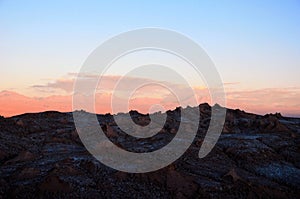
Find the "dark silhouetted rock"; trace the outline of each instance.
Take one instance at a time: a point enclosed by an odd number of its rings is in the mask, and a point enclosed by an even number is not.
[[[300,119],[284,117],[279,113],[262,116],[249,113],[239,110],[227,110],[226,119],[222,134],[214,148],[205,158],[199,159],[198,153],[210,123],[211,107],[207,104],[202,104],[195,108],[200,109],[200,120],[197,135],[193,143],[183,156],[169,166],[154,172],[139,174],[126,173],[109,168],[97,160],[86,150],[79,137],[73,121],[72,113],[61,113],[53,111],[33,114],[25,114],[9,118],[0,117],[0,198],[300,198]],[[166,123],[161,129],[157,128],[158,133],[154,136],[149,138],[136,138],[127,134],[118,127],[111,114],[97,115],[101,127],[108,137],[115,145],[132,152],[150,152],[161,148],[170,142],[175,136],[182,119],[180,115],[183,108],[179,107],[174,110],[156,114],[166,114]],[[141,126],[147,126],[151,121],[149,115],[131,111],[130,116],[135,123]],[[103,142],[97,145],[100,149],[109,143]],[[193,118],[184,118],[185,121],[193,121]],[[189,125],[185,130],[189,133]],[[221,108],[218,104],[214,108]],[[193,108],[187,106],[188,110]]]

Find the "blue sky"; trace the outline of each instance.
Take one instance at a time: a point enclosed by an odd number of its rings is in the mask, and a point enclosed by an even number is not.
[[[295,87],[300,86],[300,5],[299,1],[146,1],[46,1],[17,1],[1,0],[0,5],[0,53],[1,65],[0,72],[2,76],[0,82],[0,89],[14,90],[27,94],[33,91],[28,89],[31,85],[42,84],[62,77],[71,72],[77,72],[89,53],[109,37],[128,30],[145,27],[158,27],[172,29],[188,36],[200,44],[212,59],[225,82],[239,82],[240,89],[276,88]]]

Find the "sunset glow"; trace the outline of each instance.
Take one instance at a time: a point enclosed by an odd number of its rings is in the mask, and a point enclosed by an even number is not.
[[[275,88],[271,88],[252,90],[240,90],[233,87],[238,87],[237,83],[233,84],[225,84],[227,108],[240,109],[250,112],[261,114],[280,112],[287,116],[299,116],[300,108],[298,99],[300,99],[300,88],[287,88],[283,89]],[[0,110],[1,115],[8,117],[20,114],[32,112],[38,112],[52,110],[64,112],[72,112],[72,90],[74,79],[59,79],[57,82],[38,87],[47,90],[58,89],[58,93],[67,93],[69,94],[52,95],[45,97],[33,97],[22,95],[18,93],[9,91],[4,91],[0,92],[0,101],[1,105]],[[107,91],[95,94],[95,109],[85,111],[100,113],[102,114],[109,113],[128,112],[130,110],[137,110],[143,113],[148,113],[151,107],[151,106],[159,104],[166,110],[174,109],[180,105],[180,103],[176,101],[176,96],[167,97],[169,94],[162,88],[155,86],[148,86],[133,94],[129,100],[120,98],[114,99],[115,107],[117,111],[113,112],[111,108],[112,98],[112,93]],[[207,102],[212,105],[210,96],[208,90],[204,87],[194,87],[195,98],[197,99],[198,104]],[[109,76],[104,79],[106,79],[106,86],[108,90],[114,86],[111,84],[121,77]],[[196,106],[196,104],[191,104],[188,99],[182,106]],[[133,77],[128,83],[132,82],[141,81],[138,77],[135,81]],[[124,104],[128,108],[122,109]],[[152,93],[155,89],[155,94]]]

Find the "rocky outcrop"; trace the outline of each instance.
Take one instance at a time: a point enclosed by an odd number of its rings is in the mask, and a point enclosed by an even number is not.
[[[300,119],[283,117],[279,114],[271,114],[263,116],[248,113],[238,110],[228,110],[223,132],[216,145],[209,155],[202,159],[198,159],[198,153],[210,122],[211,108],[208,104],[200,104],[200,119],[198,133],[193,143],[183,156],[167,167],[150,173],[136,174],[124,173],[110,168],[97,161],[85,148],[79,138],[73,122],[72,113],[47,112],[34,114],[26,114],[9,118],[0,118],[0,198],[107,198],[299,198],[300,190]],[[140,152],[147,152],[157,150],[171,141],[174,137],[180,124],[180,108],[167,112],[167,120],[163,128],[154,136],[150,138],[137,138],[130,136],[118,128],[112,115],[98,115],[99,122],[109,139],[120,147],[129,151]],[[135,123],[145,127],[150,121],[149,115],[144,115],[132,110],[130,115]]]

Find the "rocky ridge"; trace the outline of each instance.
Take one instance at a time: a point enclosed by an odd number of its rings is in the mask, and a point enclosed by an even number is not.
[[[32,114],[25,114],[9,118],[0,117],[0,198],[63,198],[68,197],[81,198],[188,198],[297,198],[300,194],[300,119],[283,117],[279,114],[270,114],[262,116],[248,113],[240,110],[227,110],[226,119],[222,134],[213,150],[206,158],[199,159],[198,154],[209,124],[211,112],[211,107],[206,103],[199,106],[201,113],[197,135],[193,143],[183,156],[169,166],[154,172],[141,174],[134,174],[117,171],[106,166],[98,161],[86,150],[78,136],[71,113],[47,112]],[[119,129],[111,114],[97,115],[100,125],[110,140],[120,147],[130,151],[139,152],[145,152],[157,150],[172,140],[180,123],[180,107],[174,110],[166,112],[167,120],[164,126],[155,136],[145,139],[136,138],[127,135]],[[132,110],[130,115],[134,122],[145,127],[150,121],[149,115],[144,115]]]

